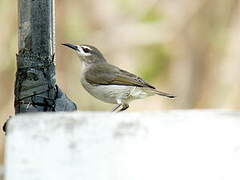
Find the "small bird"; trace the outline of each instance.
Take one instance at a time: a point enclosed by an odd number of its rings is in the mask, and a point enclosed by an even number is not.
[[[98,99],[107,103],[116,104],[112,111],[115,111],[121,107],[120,112],[125,110],[129,107],[129,103],[133,100],[140,99],[157,94],[156,95],[164,96],[170,98],[175,98],[175,96],[158,90],[153,86],[144,81],[143,79],[133,74],[128,72],[108,63],[100,51],[96,48],[90,45],[75,45],[66,43],[61,45],[63,45],[68,47],[76,51],[81,61],[81,83],[84,88],[93,96]]]

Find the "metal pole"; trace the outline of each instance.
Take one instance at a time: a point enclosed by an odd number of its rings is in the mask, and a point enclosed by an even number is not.
[[[19,20],[18,26],[19,30],[17,62],[17,67],[15,87],[15,113],[49,111],[69,111],[76,110],[76,105],[64,95],[56,85],[55,73],[54,56],[55,51],[54,44],[55,46],[54,27],[54,0],[18,0],[18,14]]]

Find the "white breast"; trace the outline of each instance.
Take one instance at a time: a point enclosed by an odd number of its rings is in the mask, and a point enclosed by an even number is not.
[[[83,77],[84,77],[83,74],[87,71],[88,67],[87,68],[88,65],[84,63],[82,63],[81,80],[81,82],[83,86],[90,94],[98,99],[108,103],[116,104],[123,103],[128,103],[133,100],[138,99],[144,98],[154,94],[150,94],[142,88],[133,86],[115,85],[93,85],[87,82]]]
[[[116,104],[121,103],[127,103],[135,99],[140,99],[145,97],[149,95],[144,91],[143,92],[142,88],[132,86],[116,85],[93,85],[89,84],[86,80],[82,79],[81,78],[81,82],[83,86],[90,94],[98,99],[108,103]]]

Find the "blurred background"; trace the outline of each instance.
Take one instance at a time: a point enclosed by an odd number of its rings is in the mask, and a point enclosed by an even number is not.
[[[177,99],[171,100],[156,96],[133,102],[127,111],[143,111],[173,109],[188,109],[195,108],[240,109],[240,79],[239,75],[240,67],[240,20],[240,4],[239,0],[153,0],[84,0],[78,1],[56,0],[56,76],[58,84],[62,89],[78,106],[78,110],[109,111],[113,106],[99,101],[92,97],[81,87],[79,74],[80,70],[80,63],[77,56],[69,49],[61,45],[61,43],[82,43],[94,45],[100,49],[109,62],[138,75],[159,89],[177,95]],[[17,1],[1,0],[0,5],[0,116],[1,127],[9,115],[14,115],[14,85],[16,66],[16,59],[18,35],[17,22]],[[0,137],[0,165],[3,161],[4,135],[1,130]]]

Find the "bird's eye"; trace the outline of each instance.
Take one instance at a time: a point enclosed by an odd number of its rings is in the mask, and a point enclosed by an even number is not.
[[[90,48],[86,47],[82,47],[83,51],[86,53],[90,53]]]

